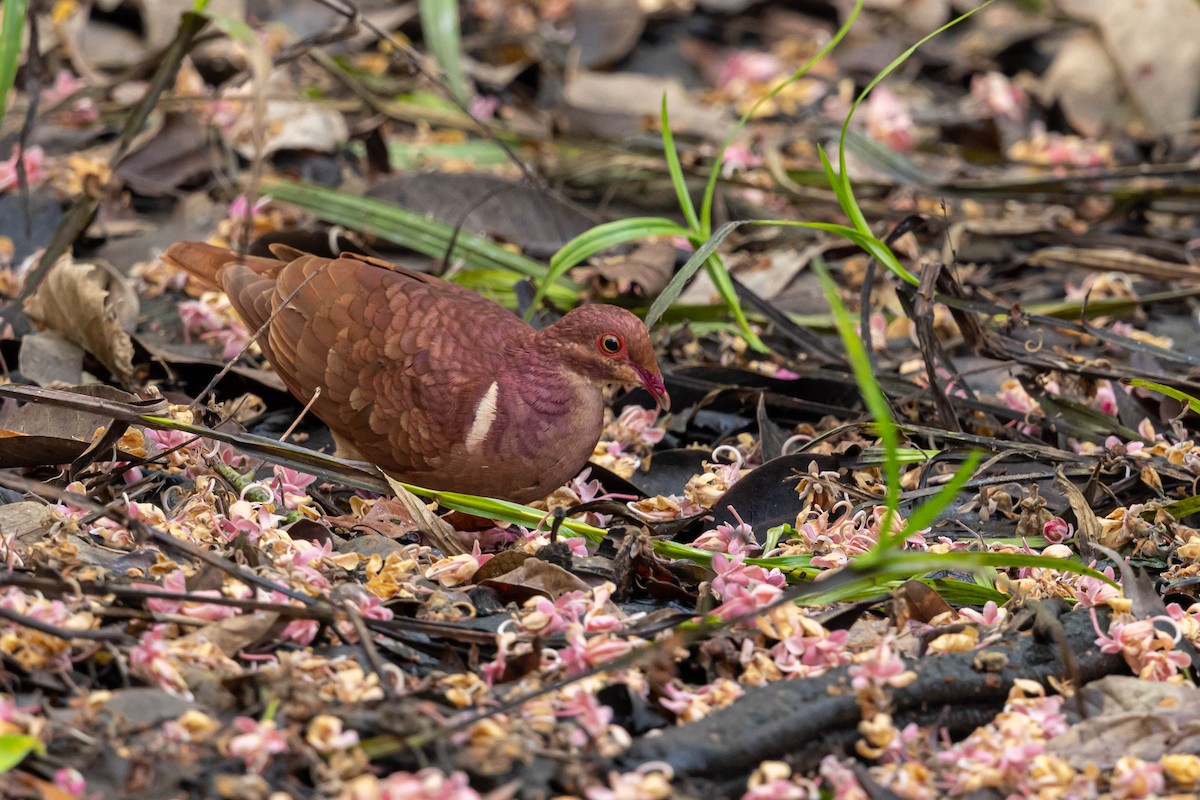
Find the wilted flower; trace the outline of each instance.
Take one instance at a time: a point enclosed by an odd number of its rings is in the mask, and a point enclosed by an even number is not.
[[[1074,529],[1072,525],[1064,520],[1060,517],[1054,517],[1043,525],[1042,535],[1049,544],[1060,544],[1074,536]]]
[[[672,768],[662,762],[649,762],[628,773],[609,772],[607,787],[597,786],[585,789],[586,800],[663,800],[673,794],[670,782],[674,776]]]
[[[194,339],[216,343],[222,347],[222,357],[226,359],[234,358],[246,348],[250,338],[250,332],[233,311],[226,296],[215,292],[207,292],[199,299],[179,302],[177,308],[183,327],[183,341],[188,344]]]
[[[888,686],[894,688],[902,688],[917,678],[916,674],[906,669],[902,658],[894,652],[891,640],[886,637],[874,648],[861,654],[849,669],[852,687],[858,692],[876,686]]]
[[[861,107],[861,115],[868,133],[878,141],[899,152],[905,152],[912,149],[914,142],[912,130],[914,124],[908,104],[893,91],[883,85],[875,88]]]
[[[1075,585],[1072,590],[1077,602],[1083,607],[1090,607],[1107,604],[1108,601],[1121,595],[1120,589],[1101,579],[1081,574],[1076,580]],[[1113,567],[1107,567],[1103,572],[1111,580],[1114,576]]]
[[[142,635],[138,644],[131,647],[129,657],[130,667],[136,674],[169,693],[188,697],[187,685],[172,658],[166,637],[168,625],[156,625]]]
[[[458,771],[447,775],[438,768],[428,767],[416,773],[396,772],[381,779],[371,775],[365,775],[357,778],[348,785],[340,796],[340,800],[361,800],[366,797],[372,800],[481,800],[480,795],[470,788],[466,774]]]
[[[76,797],[81,797],[86,792],[86,782],[82,775],[77,769],[71,768],[60,768],[55,772],[54,779],[54,786],[67,793]]]
[[[152,611],[162,614],[182,614],[207,621],[214,621],[238,615],[242,611],[237,607],[228,605],[158,598],[148,598],[145,605]],[[178,594],[189,594],[194,598],[218,598],[222,596],[218,590],[203,590],[188,592],[185,575],[181,569],[175,569],[164,577],[161,589]],[[160,588],[152,584],[134,583],[133,588],[153,590]]]
[[[786,65],[776,56],[767,52],[751,50],[736,50],[729,53],[718,69],[716,77],[716,86],[720,89],[742,89],[752,83],[762,83],[772,81],[781,76],[787,71]]]
[[[1162,615],[1140,620],[1126,621],[1115,616],[1110,622],[1107,634],[1101,631],[1094,609],[1092,620],[1098,634],[1096,643],[1102,652],[1121,654],[1130,668],[1140,679],[1160,681],[1167,680],[1190,666],[1190,657],[1174,647],[1180,637],[1178,624],[1169,616]],[[1175,628],[1174,636],[1157,627],[1156,622]]]
[[[493,119],[499,106],[499,102],[497,98],[493,96],[474,95],[470,100],[468,106],[468,112],[474,119],[485,121]]]
[[[570,690],[566,701],[559,705],[554,716],[572,719],[579,727],[571,736],[572,744],[581,748],[589,742],[606,743],[613,744],[617,742],[627,745],[629,741],[628,733],[621,727],[612,723],[614,712],[612,708],[601,703],[595,695],[580,687]]]
[[[33,146],[25,149],[22,161],[25,169],[27,182],[30,187],[37,186],[45,179],[44,162],[45,155],[43,149],[39,146]],[[15,188],[18,184],[17,164],[20,154],[20,149],[18,145],[13,146],[13,155],[6,161],[0,161],[0,193]]]
[[[309,722],[305,737],[308,744],[321,753],[347,749],[358,744],[359,738],[357,731],[344,731],[342,719],[329,715],[318,715]]]
[[[1162,764],[1149,762],[1130,756],[1124,756],[1119,758],[1113,768],[1110,784],[1113,797],[1120,800],[1138,798],[1154,797],[1159,795],[1165,787]]]
[[[790,766],[780,761],[764,761],[753,773],[748,782],[748,791],[742,795],[741,800],[816,800],[820,795],[819,789],[814,781],[799,777],[794,777]]]
[[[993,116],[1006,118],[1015,122],[1024,120],[1028,107],[1028,98],[1025,92],[1002,73],[994,71],[972,75],[969,94],[988,112]]]
[[[232,724],[239,733],[230,739],[227,745],[227,751],[230,756],[241,758],[247,770],[254,773],[261,773],[269,763],[272,756],[286,752],[288,748],[286,735],[276,729],[276,723],[272,720],[257,721],[251,718],[242,716],[235,718]]]
[[[751,527],[742,521],[736,510],[730,508],[731,512],[737,522],[736,526],[725,523],[720,524],[714,529],[706,530],[694,540],[693,546],[701,549],[733,555],[744,552],[752,553],[760,549]]]
[[[468,581],[482,565],[493,558],[493,554],[485,554],[481,552],[478,540],[473,545],[471,553],[464,553],[440,559],[425,571],[425,578],[436,581],[445,587],[451,587]]]
[[[672,679],[662,686],[663,696],[659,701],[662,706],[675,713],[681,723],[690,723],[703,718],[715,710],[728,706],[744,694],[744,690],[737,682],[724,678],[719,678],[711,683],[693,689],[685,687],[678,679]]]
[[[716,575],[712,583],[713,589],[722,599],[722,604],[713,610],[713,614],[727,620],[746,616],[774,602],[780,595],[787,581],[780,570],[774,568],[769,571],[760,566],[744,564],[746,553],[739,553],[730,557],[717,552],[713,557],[712,565]]]
[[[991,626],[1001,625],[1008,617],[1008,611],[1000,607],[993,601],[988,600],[981,613],[971,608],[963,608],[958,610],[959,616],[971,622]]]

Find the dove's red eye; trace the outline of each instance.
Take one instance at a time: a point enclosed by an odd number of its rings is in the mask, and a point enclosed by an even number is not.
[[[600,351],[606,355],[615,356],[624,350],[625,346],[623,339],[618,334],[612,333],[606,333],[597,338],[597,346]]]

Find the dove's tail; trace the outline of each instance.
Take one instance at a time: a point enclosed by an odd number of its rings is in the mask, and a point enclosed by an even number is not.
[[[230,249],[196,241],[181,241],[170,246],[162,256],[162,261],[184,270],[214,288],[222,288],[221,272],[227,266],[240,263],[245,264],[258,274],[270,274],[284,265],[276,259],[251,256],[239,257],[237,253]]]

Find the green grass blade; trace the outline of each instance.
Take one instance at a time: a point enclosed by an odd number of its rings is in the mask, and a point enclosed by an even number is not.
[[[825,174],[834,192],[839,204],[856,230],[869,232],[870,228],[859,206],[853,193],[853,188],[844,165],[844,154],[839,150],[839,157],[841,161],[841,172],[835,170],[823,147],[818,149],[818,154]]]
[[[885,529],[876,546],[864,556],[870,560],[887,557],[888,552],[902,547],[904,542],[909,536],[932,525],[943,510],[953,502],[961,489],[974,474],[981,460],[981,454],[973,451],[948,482],[931,498],[913,509],[901,530],[888,536]]]
[[[823,605],[835,602],[878,598],[881,593],[890,591],[904,581],[933,572],[955,570],[979,574],[999,568],[1034,567],[1073,573],[1097,578],[1113,586],[1119,585],[1098,571],[1072,559],[1062,559],[1023,553],[973,553],[957,552],[940,554],[914,551],[891,551],[887,560],[865,566],[857,559],[844,570],[847,574],[843,579],[841,571],[825,581],[829,588],[821,592],[822,584],[793,588],[792,593],[802,588],[802,602],[807,605]],[[989,599],[998,599],[989,591],[971,593]]]
[[[721,259],[714,254],[705,263],[705,269],[718,293],[734,318],[743,336],[751,348],[759,352],[768,352],[769,350],[754,331],[749,327],[749,323],[728,270]]]
[[[706,235],[707,231],[702,231],[690,193],[688,189],[671,129],[669,120],[667,95],[665,91],[662,96],[660,117],[662,141],[669,174],[680,208],[689,227],[694,235]],[[715,171],[719,170],[719,164],[714,167]]]
[[[613,246],[655,236],[689,236],[689,231],[674,221],[659,217],[637,217],[617,220],[599,225],[588,230],[566,243],[552,258],[545,279],[539,283],[538,290],[526,314],[527,321],[540,305],[545,293],[545,287],[562,279],[566,272],[593,255]]]
[[[469,93],[462,55],[459,15],[459,5],[457,0],[418,0],[419,16],[424,42],[446,79],[450,93],[460,104],[469,101]]]
[[[979,6],[964,13],[921,39],[902,53],[872,79],[855,100],[842,125],[838,146],[839,166],[839,176],[846,186],[848,204],[843,205],[843,209],[855,227],[862,231],[868,231],[869,228],[850,187],[846,166],[846,138],[850,123],[858,108],[873,89],[897,68],[905,62],[926,42],[992,4],[993,0],[987,0]]]
[[[375,468],[337,458],[289,443],[245,433],[215,430],[152,414],[141,414],[136,418],[139,423],[155,429],[179,431],[230,444],[246,454],[356,487],[387,494],[391,489]],[[461,493],[438,491],[411,484],[403,486],[419,497],[435,500],[447,508],[509,523],[535,527],[546,518],[546,512],[511,502]],[[562,530],[596,541],[604,535],[603,530],[576,520],[566,519],[562,525]]]
[[[1179,500],[1162,507],[1162,509],[1178,520],[1196,513],[1200,513],[1200,496],[1192,496]]]
[[[976,13],[991,5],[995,0],[986,0],[982,4],[964,13],[932,32],[923,37],[897,57],[871,80],[855,100],[843,124],[839,140],[840,172],[844,175],[846,171],[845,166],[845,141],[850,122],[857,109],[873,89],[897,68],[904,63],[925,43],[967,19]]]
[[[17,766],[32,752],[45,753],[45,747],[37,737],[25,734],[2,734],[0,738],[0,774],[4,774]]]
[[[725,223],[698,248],[655,300],[646,316],[647,325],[651,326],[657,322],[681,293],[686,284],[702,266],[706,266],[719,246],[734,230],[744,225],[798,227],[831,233],[845,238],[878,258],[890,256],[896,267],[903,273],[907,273],[887,248],[874,237],[847,226],[835,223],[806,222],[789,220],[741,220]],[[723,268],[713,281],[745,333],[744,314],[727,272]],[[883,246],[883,251],[877,255],[878,246]]]
[[[889,512],[881,530],[886,531],[890,529],[890,521],[897,508],[900,488],[900,465],[898,456],[899,440],[897,428],[887,400],[874,375],[869,357],[849,315],[838,294],[836,286],[822,258],[815,257],[812,264],[834,317],[834,321],[844,345],[848,361],[867,408],[876,423],[885,455],[884,466],[886,485],[885,504]]]
[[[701,245],[675,275],[651,305],[645,319],[647,326],[652,327],[683,291],[685,286],[699,270],[713,255],[722,242],[735,230],[742,225],[749,224],[746,220],[726,223]]]
[[[707,236],[711,233],[712,211],[716,187],[719,178],[724,155],[736,136],[763,104],[771,100],[786,88],[804,76],[816,64],[833,50],[837,46],[852,27],[863,7],[864,0],[856,0],[854,7],[842,25],[828,43],[806,63],[789,77],[781,81],[766,94],[753,104],[741,117],[719,148],[707,183],[702,201],[699,226],[700,235]]]
[[[838,142],[838,167],[836,174],[822,148],[818,151],[828,180],[836,195],[840,205],[853,227],[873,240],[868,252],[899,277],[913,285],[917,285],[917,279],[901,266],[898,260],[886,245],[874,236],[853,192],[846,165],[846,140],[850,123],[859,106],[876,86],[915,53],[918,48],[931,39],[991,4],[995,0],[987,0],[983,4],[963,14],[924,37],[906,50],[873,78],[855,100],[842,125]]]
[[[1182,391],[1166,385],[1142,379],[1129,379],[1126,383],[1131,386],[1138,388],[1143,388],[1158,392],[1187,405],[1192,412],[1200,414],[1200,399]]]
[[[549,527],[549,514],[545,511],[507,501],[461,493],[431,490],[411,484],[401,484],[415,495],[436,501],[442,507],[485,518],[524,526],[530,528]],[[564,534],[581,536],[595,543],[602,539],[607,531],[576,520],[564,519],[560,529]]]
[[[511,309],[517,308],[519,302],[518,293],[514,281],[517,276],[511,270],[497,269],[485,270],[468,268],[454,273],[451,277],[454,283],[477,292],[499,304]],[[546,292],[546,297],[557,306],[563,308],[573,307],[579,300],[578,292],[560,284],[553,284]]]
[[[359,230],[411,248],[433,258],[443,258],[453,241],[453,257],[461,258],[468,267],[479,269],[504,269],[526,277],[541,279],[546,275],[547,268],[539,262],[508,250],[482,236],[464,231],[456,232],[451,225],[376,199],[357,196],[313,184],[297,183],[268,179],[263,181],[262,191],[275,199],[299,207],[321,220]],[[576,291],[579,287],[567,283]]]
[[[592,256],[616,245],[657,236],[686,237],[690,234],[687,229],[672,220],[658,217],[635,217],[612,221],[591,228],[565,244],[552,258],[548,277],[552,279],[562,276],[569,269],[581,263]]]
[[[844,231],[840,234],[852,241],[886,267],[891,272],[912,285],[917,285],[919,280],[901,264],[896,256],[885,243],[873,234],[858,205],[851,184],[843,166],[841,174],[836,172],[823,149],[819,149],[818,154],[828,180],[843,211],[852,222],[854,235]]]
[[[7,108],[7,100],[14,83],[22,50],[22,41],[28,4],[26,0],[5,0],[0,21],[0,119],[2,119]]]
[[[983,607],[989,600],[999,605],[1004,605],[1012,597],[989,586],[971,582],[947,578],[940,579],[927,579],[923,581],[932,588],[948,602],[955,605]]]
[[[1102,580],[1110,585],[1119,587],[1118,583],[1097,570],[1071,558],[1059,558],[1016,552],[978,552],[956,551],[945,553],[933,553],[918,551],[902,551],[892,550],[886,560],[863,567],[876,571],[889,578],[904,579],[933,572],[952,570],[977,570],[985,568],[1004,569],[1026,567],[1042,568],[1073,573]],[[850,568],[859,569],[859,561],[853,561]]]

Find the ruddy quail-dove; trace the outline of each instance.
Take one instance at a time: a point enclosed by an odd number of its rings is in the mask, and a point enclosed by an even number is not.
[[[347,254],[332,260],[276,245],[271,251],[279,258],[240,257],[231,250],[197,242],[180,242],[167,249],[164,260],[223,290],[252,332],[271,319],[258,343],[287,388],[331,429],[340,455],[372,462],[396,479],[434,489],[485,495],[523,502],[543,497],[576,475],[592,453],[602,431],[606,384],[642,385],[665,411],[670,402],[645,325],[631,312],[609,305],[583,305],[539,332],[502,307],[465,288],[370,257]]]

